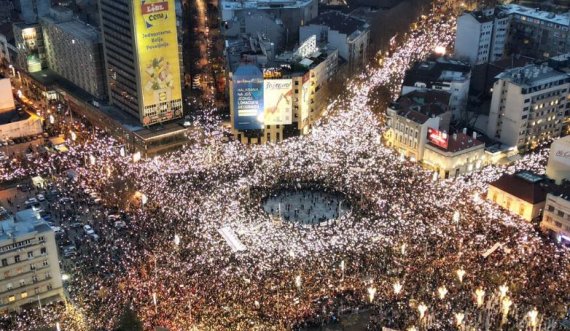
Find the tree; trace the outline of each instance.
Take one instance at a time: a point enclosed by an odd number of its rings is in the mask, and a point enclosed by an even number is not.
[[[130,307],[126,307],[119,321],[119,325],[116,331],[143,331],[143,324],[138,318],[135,311],[133,311]]]

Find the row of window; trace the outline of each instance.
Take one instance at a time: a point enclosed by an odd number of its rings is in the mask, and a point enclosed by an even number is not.
[[[13,263],[9,263],[8,258],[2,258],[1,261],[2,267],[5,267]],[[20,255],[15,255],[13,258],[14,261],[13,264],[21,262],[21,258]],[[43,255],[47,254],[47,250],[46,247],[42,247],[40,250],[40,254]],[[34,252],[32,251],[28,251],[27,254],[28,259],[33,258],[34,256]]]
[[[17,295],[11,295],[5,298],[0,298],[0,305],[8,304],[14,302],[18,299],[23,299],[28,298],[29,294],[26,290]],[[42,291],[40,287],[36,287],[35,289],[34,287],[34,295],[39,295]],[[53,287],[51,283],[46,286],[46,290],[49,291],[53,289]]]

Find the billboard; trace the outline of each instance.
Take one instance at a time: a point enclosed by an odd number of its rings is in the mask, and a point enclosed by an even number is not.
[[[435,145],[444,149],[447,149],[448,145],[448,137],[447,133],[431,128],[428,128],[428,137],[429,141]]]
[[[311,88],[310,73],[308,72],[303,76],[302,80],[301,109],[300,120],[303,124],[304,125],[305,120],[309,117],[310,109],[310,103],[311,91],[310,86]]]
[[[11,83],[9,78],[0,79],[0,113],[5,111],[9,111],[15,109],[15,105]]]
[[[292,100],[293,88],[292,79],[266,79],[264,82],[264,125],[284,125],[292,123]]]
[[[139,93],[141,120],[144,125],[150,125],[182,116],[182,103],[180,65],[179,59],[175,7],[174,0],[135,0],[133,7],[136,47],[139,71]]]
[[[241,65],[236,71],[233,76],[232,85],[233,93],[234,115],[234,125],[237,130],[256,130],[264,128],[263,120],[264,84],[263,75],[260,69],[253,65]]]

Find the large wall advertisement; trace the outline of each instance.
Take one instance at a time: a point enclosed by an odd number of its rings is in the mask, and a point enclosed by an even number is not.
[[[448,147],[448,137],[447,133],[431,128],[428,128],[428,138],[433,144],[442,148],[443,149],[447,149]]]
[[[286,125],[292,123],[292,100],[293,88],[292,79],[266,79],[264,82],[264,125]]]
[[[142,106],[141,120],[144,125],[150,125],[182,116],[182,101],[176,20],[174,0],[135,0],[133,7],[140,82],[139,91],[141,98]]]
[[[233,88],[234,116],[234,124],[236,129],[241,130],[256,130],[264,128],[263,118],[264,108],[264,82],[262,72],[254,66],[249,65],[238,68],[234,75],[232,84]]]
[[[305,120],[309,117],[310,110],[311,84],[309,72],[307,72],[303,77],[302,83],[301,106],[301,116],[300,121],[304,124]]]

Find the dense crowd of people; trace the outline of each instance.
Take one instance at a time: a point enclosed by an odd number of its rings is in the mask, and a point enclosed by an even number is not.
[[[214,131],[208,131],[202,144],[188,145],[182,150],[136,163],[115,140],[100,132],[70,143],[69,153],[39,157],[25,165],[3,165],[2,181],[39,173],[53,175],[52,181],[64,192],[72,192],[81,205],[81,192],[87,188],[100,193],[107,208],[129,209],[130,219],[124,233],[115,232],[106,218],[98,217],[96,227],[102,235],[89,256],[80,258],[69,282],[70,302],[16,315],[4,322],[13,330],[29,330],[60,321],[64,330],[112,330],[125,307],[132,307],[147,328],[160,326],[175,330],[284,330],[339,321],[345,313],[366,310],[370,315],[370,328],[441,330],[499,330],[556,330],[570,303],[569,264],[567,252],[541,237],[531,225],[485,200],[487,184],[503,175],[524,168],[544,173],[545,151],[527,155],[510,166],[489,166],[476,173],[453,180],[434,181],[432,174],[380,144],[381,129],[375,115],[367,108],[369,93],[374,86],[387,85],[394,93],[411,62],[423,58],[437,46],[451,43],[452,19],[431,15],[421,21],[419,26],[390,57],[384,59],[382,67],[373,67],[347,85],[350,92],[332,103],[325,118],[315,125],[310,135],[256,147],[221,142]],[[307,188],[339,193],[349,201],[351,213],[343,213],[327,226],[301,227],[287,221],[276,225],[271,214],[263,210],[263,200],[285,185],[299,189]],[[231,228],[247,250],[235,253],[217,231],[223,227]],[[502,247],[486,257],[481,254],[499,242]],[[65,170],[73,169],[77,174],[72,181]]]

